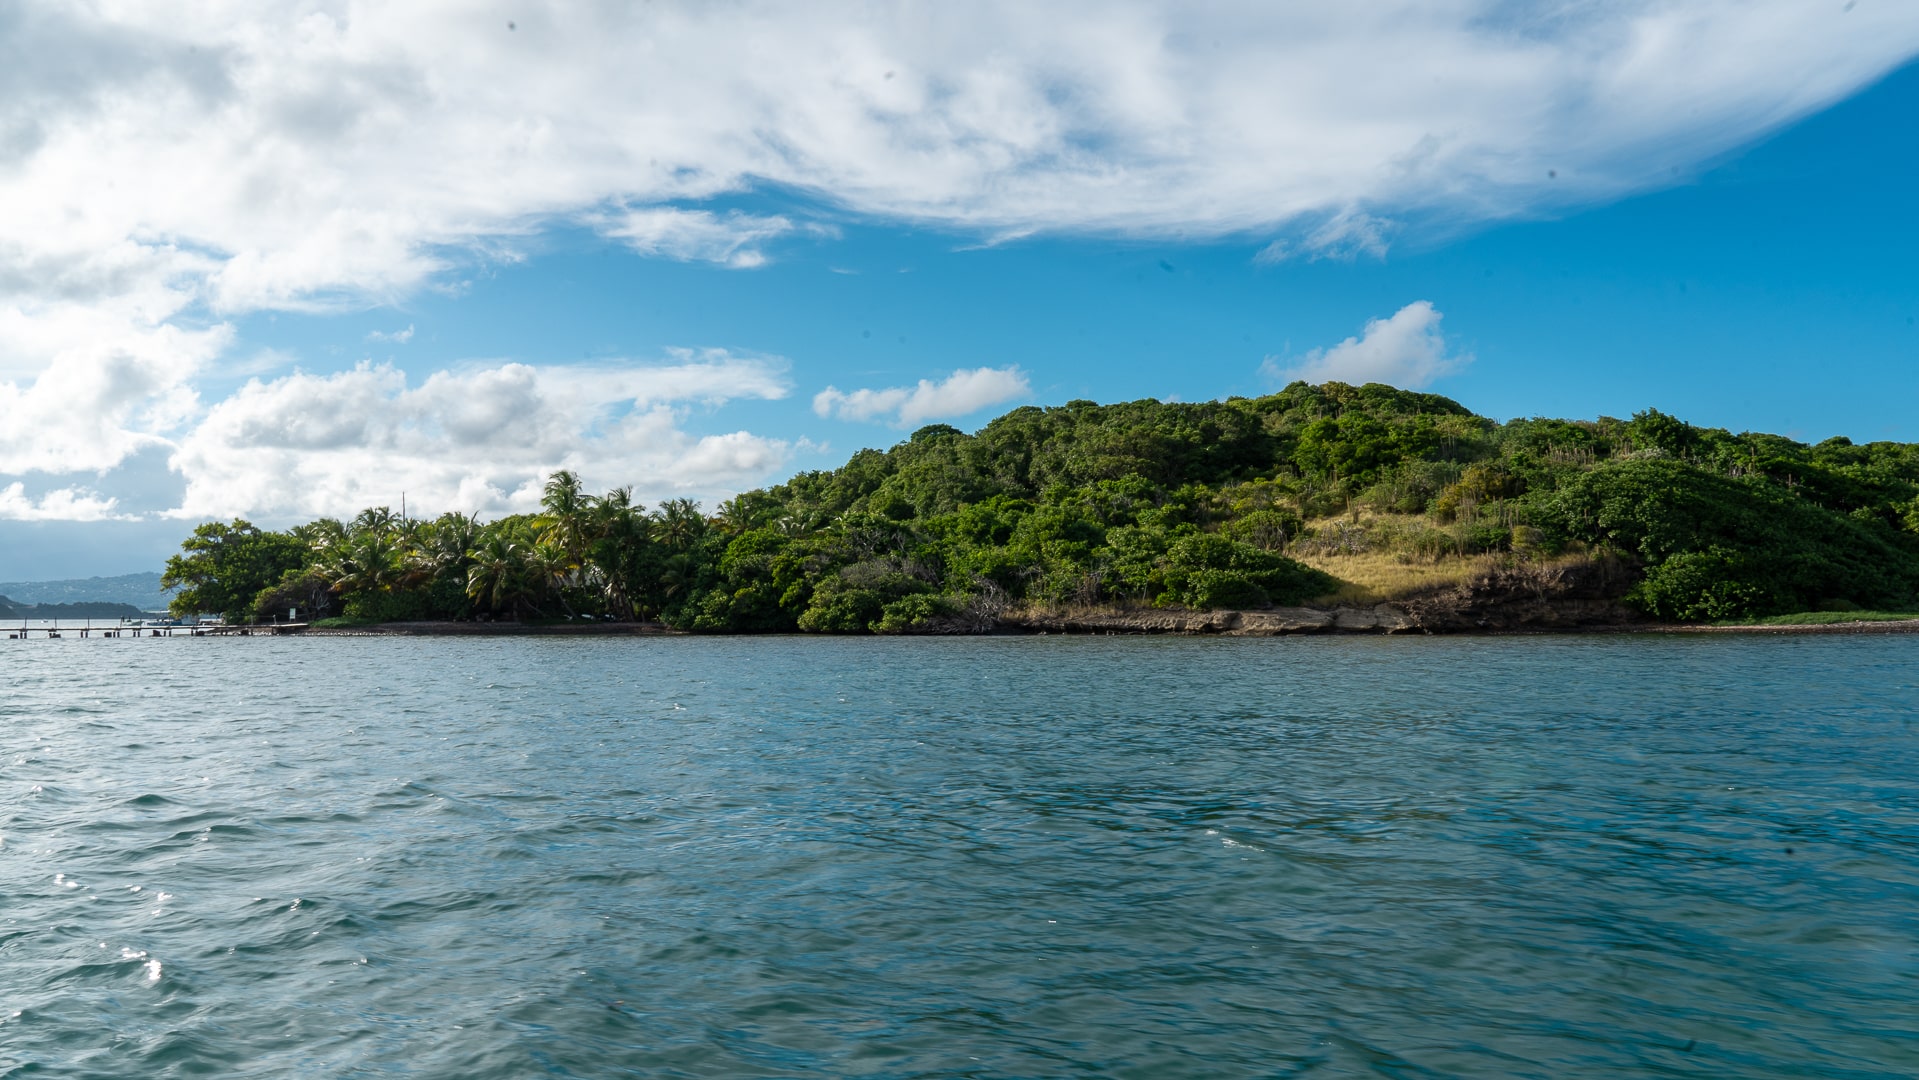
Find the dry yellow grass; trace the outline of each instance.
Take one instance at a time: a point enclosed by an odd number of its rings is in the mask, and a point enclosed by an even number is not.
[[[1394,553],[1366,552],[1349,555],[1313,555],[1295,556],[1299,560],[1340,580],[1343,585],[1333,592],[1314,599],[1316,603],[1348,605],[1375,604],[1401,598],[1432,587],[1453,585],[1466,580],[1478,569],[1479,559],[1467,557],[1444,557],[1436,561],[1409,561]]]

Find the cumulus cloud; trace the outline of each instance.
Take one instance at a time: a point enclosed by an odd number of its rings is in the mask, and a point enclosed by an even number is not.
[[[0,442],[0,474],[89,472],[109,468],[147,446],[165,442],[156,432],[171,429],[198,410],[198,397],[189,380],[229,344],[232,334],[227,324],[195,329],[155,321],[128,305],[53,304],[30,311],[0,306],[0,371],[27,372],[39,369],[29,377],[0,380],[0,428],[10,436]]]
[[[410,342],[415,332],[415,327],[411,323],[402,330],[385,332],[379,331],[371,331],[365,336],[368,342],[403,344]]]
[[[789,445],[745,432],[699,436],[680,426],[687,408],[741,398],[779,398],[787,392],[782,363],[710,351],[680,353],[677,363],[649,366],[532,366],[515,363],[434,373],[416,385],[396,367],[364,363],[348,371],[318,376],[299,372],[268,381],[254,380],[220,403],[183,439],[171,462],[187,480],[184,498],[173,517],[346,515],[368,505],[397,504],[403,491],[410,505],[431,512],[454,510],[500,513],[536,506],[541,482],[553,469],[571,468],[596,487],[630,484],[645,498],[736,489],[763,481],[787,461]]]
[[[1368,320],[1361,335],[1349,338],[1329,348],[1313,350],[1296,363],[1280,357],[1267,357],[1262,372],[1279,381],[1303,380],[1314,383],[1337,381],[1352,384],[1379,382],[1403,388],[1422,388],[1470,363],[1471,355],[1449,354],[1440,326],[1443,315],[1427,300],[1411,302],[1388,318]]]
[[[1030,394],[1031,388],[1025,375],[1013,366],[1002,368],[960,369],[938,383],[922,378],[916,386],[854,390],[846,393],[830,386],[816,394],[812,402],[815,413],[821,417],[855,421],[883,420],[900,427],[915,427],[928,421],[958,417]]]
[[[28,497],[23,482],[17,481],[0,488],[0,520],[35,521],[70,521],[85,522],[124,519],[128,516],[115,513],[116,501],[76,487],[62,488],[46,492],[36,498]]]

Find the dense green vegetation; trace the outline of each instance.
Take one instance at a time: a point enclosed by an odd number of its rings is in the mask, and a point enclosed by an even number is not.
[[[1105,604],[1243,608],[1306,602],[1340,583],[1299,560],[1369,550],[1410,562],[1488,555],[1518,559],[1611,552],[1644,569],[1628,601],[1660,620],[1724,619],[1828,608],[1910,609],[1919,598],[1919,445],[1831,440],[1809,446],[1779,436],[1697,428],[1653,410],[1628,419],[1490,421],[1443,397],[1371,385],[1296,383],[1269,397],[1186,404],[1148,401],[1018,408],[970,436],[944,424],[925,427],[888,451],[862,450],[836,470],[810,472],[723,503],[711,517],[684,499],[645,510],[623,489],[595,497],[564,471],[550,478],[540,512],[483,523],[459,514],[407,521],[382,508],[273,533],[240,521],[202,525],[166,569],[176,611],[223,611],[229,618],[300,611],[377,620],[424,618],[652,618],[699,631],[889,632],[980,627],[1007,604]]]

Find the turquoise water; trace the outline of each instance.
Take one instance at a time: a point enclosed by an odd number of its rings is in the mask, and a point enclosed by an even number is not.
[[[1888,1077],[1919,1073],[1919,636],[1866,638],[1196,639],[212,639],[0,641],[0,1076],[121,1077],[887,1076]]]

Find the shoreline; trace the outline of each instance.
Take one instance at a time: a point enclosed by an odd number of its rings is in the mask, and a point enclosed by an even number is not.
[[[1391,635],[1396,636],[1526,636],[1642,633],[1665,634],[1872,635],[1919,633],[1919,620],[1861,621],[1810,625],[1621,623],[1429,629],[1416,626],[1399,612],[1343,608],[1197,612],[1157,611],[1120,614],[1068,614],[1022,615],[985,633],[882,635],[873,636],[1039,636],[1058,634],[1092,636],[1202,636],[1247,637]],[[362,627],[308,628],[292,631],[292,635],[335,637],[446,636],[677,636],[756,637],[752,634],[696,634],[654,623],[533,624],[424,621],[380,624]]]
[[[1701,633],[1804,634],[1888,634],[1919,633],[1919,619],[1902,620],[1858,621],[1810,625],[1768,625],[1764,624],[1722,625],[1699,624],[1681,625],[1661,625],[1649,628],[1657,632]]]
[[[292,632],[302,636],[352,637],[363,636],[691,636],[690,632],[675,630],[661,623],[645,622],[611,622],[568,624],[527,624],[508,622],[409,621],[350,627],[308,627]]]

